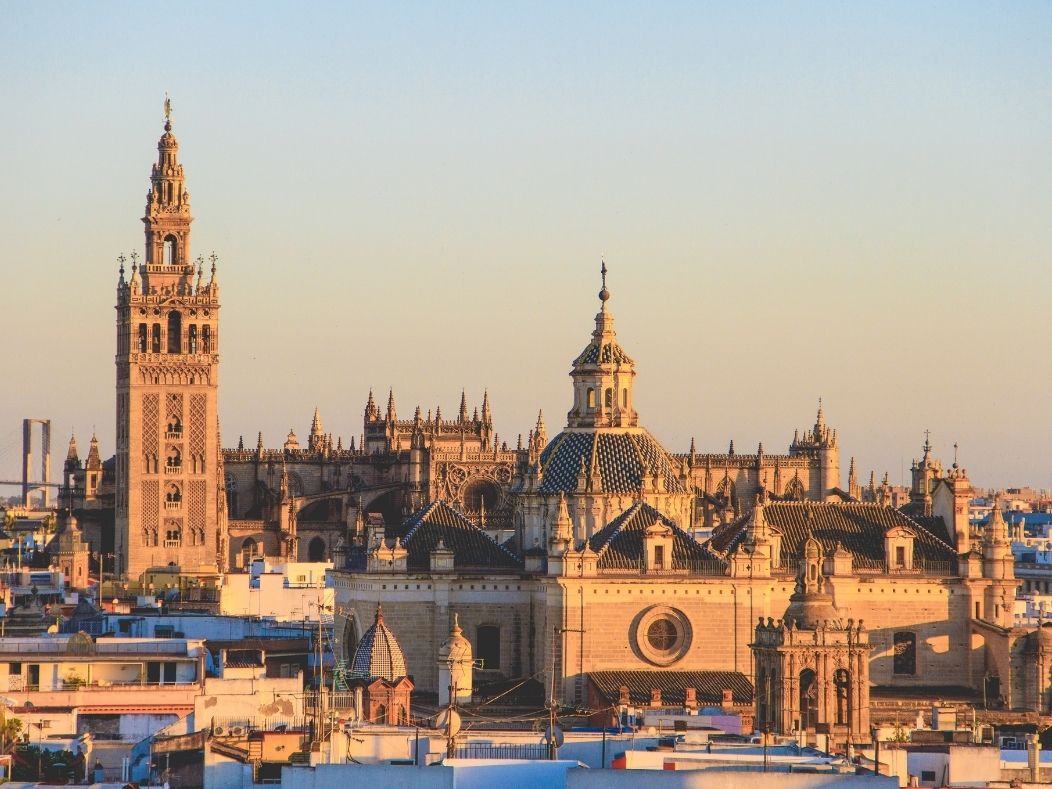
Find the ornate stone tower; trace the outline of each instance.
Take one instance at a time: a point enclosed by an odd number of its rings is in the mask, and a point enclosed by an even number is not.
[[[141,268],[134,253],[130,279],[125,283],[123,257],[117,291],[117,411],[116,526],[117,574],[136,580],[147,567],[174,563],[185,569],[217,566],[225,527],[225,510],[221,490],[219,431],[217,408],[219,360],[218,351],[219,286],[213,254],[210,281],[204,284],[201,257],[195,266],[190,256],[190,229],[193,219],[182,165],[178,162],[178,144],[171,130],[170,106],[166,100],[164,133],[158,144],[159,159],[152,169],[145,213],[145,259]]]

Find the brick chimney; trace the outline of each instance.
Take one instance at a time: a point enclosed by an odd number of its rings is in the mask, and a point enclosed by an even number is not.
[[[733,694],[732,690],[728,688],[723,688],[721,706],[724,709],[729,709],[733,707]]]
[[[661,690],[657,688],[653,688],[651,691],[650,707],[662,707],[662,695]]]
[[[627,686],[622,685],[619,689],[619,702],[618,702],[620,706],[630,706],[630,695],[629,690]]]
[[[696,710],[698,707],[696,695],[696,688],[688,687],[685,690],[685,708],[689,710]]]

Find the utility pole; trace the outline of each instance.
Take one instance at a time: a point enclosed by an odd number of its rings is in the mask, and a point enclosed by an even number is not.
[[[549,719],[548,728],[546,733],[548,742],[548,760],[557,760],[562,732],[557,728],[556,713],[555,687],[556,665],[556,646],[560,633],[585,633],[584,629],[565,628],[555,625],[553,629],[552,654],[550,690],[548,703]]]

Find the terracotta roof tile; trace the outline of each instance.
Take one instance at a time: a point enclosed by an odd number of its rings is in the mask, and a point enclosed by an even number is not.
[[[444,501],[436,500],[413,515],[400,525],[386,530],[386,536],[399,538],[401,544],[408,552],[407,565],[410,570],[425,571],[430,568],[430,554],[441,540],[446,548],[454,553],[454,567],[459,570],[469,568],[485,568],[519,570],[522,566],[521,560],[509,549],[496,543],[489,535]]]
[[[684,492],[684,488],[678,477],[676,468],[664,448],[647,431],[635,432],[564,432],[555,437],[542,452],[540,460],[543,471],[540,493],[572,492],[576,490],[580,473],[590,476],[594,470],[600,478],[603,493],[638,493],[645,475],[648,480],[656,470],[669,492]]]
[[[633,704],[646,705],[650,702],[652,689],[661,689],[663,705],[680,706],[685,703],[685,688],[695,687],[698,704],[709,706],[718,705],[722,702],[723,689],[731,689],[735,705],[750,705],[753,700],[753,686],[746,676],[740,672],[726,671],[597,671],[588,674],[589,679],[604,700],[611,705],[616,705],[620,697],[620,687],[628,687],[630,700]]]
[[[677,526],[674,522],[648,504],[636,501],[631,507],[589,538],[589,547],[599,555],[599,569],[636,569],[640,567],[644,556],[644,536],[647,529],[659,522],[672,530],[673,542],[671,569],[687,569],[705,561],[723,562]]]

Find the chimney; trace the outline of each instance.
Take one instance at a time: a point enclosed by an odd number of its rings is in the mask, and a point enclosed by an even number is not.
[[[662,697],[661,690],[657,688],[653,688],[651,691],[651,696],[650,707],[662,707]]]
[[[630,706],[630,697],[629,690],[627,686],[622,685],[619,689],[619,706]]]
[[[696,688],[688,687],[685,690],[685,708],[692,711],[697,709],[698,705],[696,695]]]
[[[723,688],[721,706],[724,709],[729,709],[733,707],[733,694],[732,690],[728,688]]]

